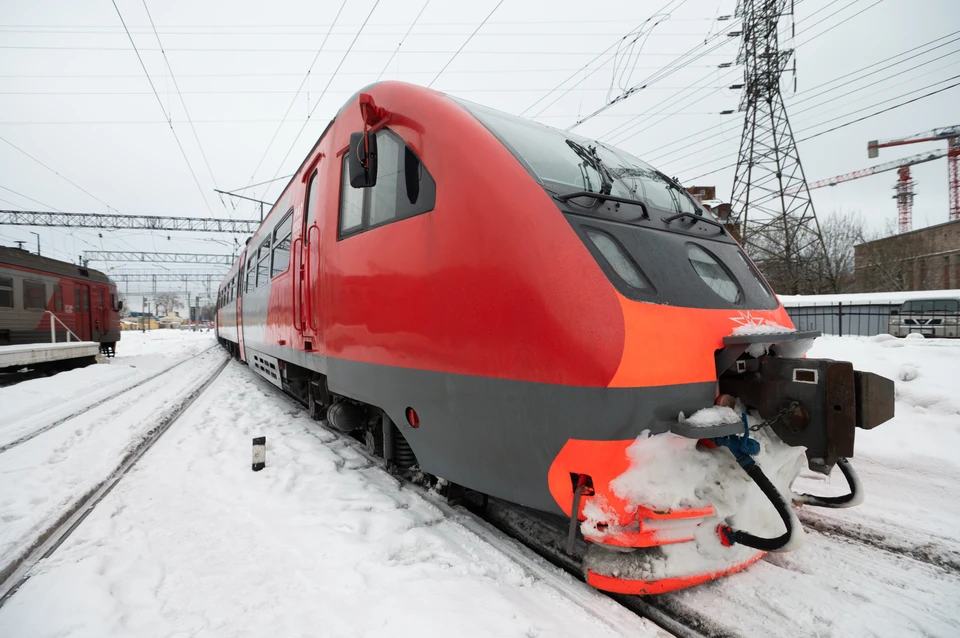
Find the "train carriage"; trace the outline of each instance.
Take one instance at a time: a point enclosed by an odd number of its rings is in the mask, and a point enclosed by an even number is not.
[[[55,316],[55,334],[57,342],[66,341],[68,328],[74,335],[70,338],[100,343],[101,352],[112,356],[120,336],[120,302],[115,284],[104,274],[96,270],[33,254],[21,249],[0,247],[0,346],[51,342],[51,315]]]
[[[718,458],[727,446],[755,482],[757,442],[739,421],[772,431],[762,450],[782,445],[797,451],[768,468],[788,488],[798,453],[818,472],[849,468],[855,426],[871,427],[892,416],[892,391],[886,380],[854,371],[848,363],[803,360],[797,347],[816,335],[797,333],[776,296],[733,238],[676,183],[649,165],[618,149],[412,85],[389,81],[366,88],[348,101],[318,140],[220,287],[217,336],[259,375],[297,397],[333,426],[366,440],[371,449],[401,468],[411,467],[494,497],[568,518],[600,554],[584,567],[590,583],[607,590],[648,594],[693,584],[742,568],[766,550],[786,548],[795,532],[776,485],[761,486],[788,530],[777,539],[764,539],[737,528],[738,512],[692,488],[671,505],[618,488],[636,470],[637,446],[675,436],[687,441],[676,463]],[[693,432],[681,417],[715,405],[740,411],[735,421]],[[690,550],[675,569],[653,573],[643,568],[673,552],[676,545]],[[698,551],[718,558],[697,563]],[[812,496],[808,503],[833,506]]]

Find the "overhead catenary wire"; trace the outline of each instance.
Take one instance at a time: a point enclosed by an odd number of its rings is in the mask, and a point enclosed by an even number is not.
[[[187,155],[169,117],[167,117],[166,110],[153,82],[132,36],[126,28],[126,24],[115,0],[111,1],[125,30],[139,62],[144,72],[156,98],[157,102],[164,114],[170,122],[170,129],[174,136],[178,147],[191,174],[206,208],[212,217],[213,212],[206,197]]]
[[[555,92],[560,90],[566,83],[578,77],[580,73],[586,71],[595,62],[606,54],[612,49],[616,48],[625,40],[634,34],[634,43],[640,34],[635,35],[636,29],[625,35],[598,54],[586,64],[564,80],[558,85],[551,90],[517,115],[521,117],[534,108],[541,102],[546,99]],[[532,116],[537,117],[556,102],[575,88],[584,80],[604,65],[601,65],[584,76],[580,81],[575,83],[566,89],[563,93]],[[661,13],[664,9],[671,4],[675,0],[671,0],[656,13]]]
[[[429,4],[429,0],[426,1],[420,11],[414,19],[407,30],[403,35],[394,52],[387,61],[377,78],[378,83],[390,64],[396,56],[406,39],[417,23]]]
[[[68,183],[105,206],[108,210],[112,210],[118,213],[121,212],[101,199],[57,171],[18,146],[14,144],[0,135],[0,140],[7,144],[47,170],[53,173]]]
[[[308,69],[294,95],[287,107],[281,120],[273,134],[252,173],[249,181],[253,182],[277,136],[285,123],[289,114],[293,107],[304,86],[308,81],[313,68],[324,49],[327,41],[333,28],[336,24],[346,4],[346,0],[343,0],[338,11],[335,16],[316,53]],[[247,188],[252,187],[248,184]]]
[[[571,124],[565,130],[571,130],[637,93],[644,90],[654,83],[667,77],[686,66],[688,62],[696,61],[728,44],[730,40],[722,40],[705,51],[700,53],[695,53],[699,48],[707,45],[710,41],[723,37],[736,26],[737,22],[732,22],[726,28],[707,38],[704,42],[697,45],[686,52],[643,81],[634,85],[613,100],[608,102],[593,112]],[[691,55],[695,56],[687,61],[683,60]]]
[[[284,156],[281,160],[275,173],[272,179],[276,179],[282,169],[283,165],[295,146],[319,104],[329,88],[359,37],[379,4],[380,0],[376,0],[373,6],[368,13],[366,18],[360,28],[356,33],[350,45],[342,57],[334,72],[331,76],[317,100],[314,106],[309,113]]]
[[[460,47],[440,70],[427,86],[427,88],[431,88],[436,81],[463,50],[467,45],[499,8],[502,4],[504,0],[499,0],[498,2],[490,12],[463,43]]]
[[[210,175],[211,180],[215,188],[218,188],[217,181],[212,168],[206,154],[202,143],[192,120],[181,90],[166,53],[149,10],[146,0],[142,0],[143,5],[163,58],[173,84],[177,93],[186,118],[188,122],[196,142],[205,165]],[[226,206],[221,197],[221,201],[226,211]]]

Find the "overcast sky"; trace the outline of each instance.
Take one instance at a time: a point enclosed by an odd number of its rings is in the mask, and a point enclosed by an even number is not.
[[[212,189],[231,190],[293,172],[342,103],[359,88],[381,78],[417,83],[564,129],[629,87],[660,76],[659,80],[574,129],[579,133],[613,142],[690,185],[716,185],[720,198],[729,199],[741,130],[740,92],[726,88],[743,78],[735,63],[739,38],[724,35],[699,44],[730,26],[736,0],[529,1],[504,0],[470,40],[470,36],[500,0],[351,0],[203,2],[180,0],[117,1],[159,96],[155,96],[111,1],[1,1],[0,8],[0,136],[91,193],[78,189],[0,140],[0,207],[14,209],[141,214],[249,218],[258,214],[253,204],[221,200]],[[957,83],[960,72],[960,3],[955,0],[796,0],[796,94],[791,73],[783,84],[792,126],[799,139]],[[812,181],[946,145],[941,143],[884,149],[877,160],[867,159],[866,141],[901,137],[960,122],[960,86],[798,144],[807,177]],[[112,231],[2,227],[0,245],[24,238],[33,250],[39,231],[44,254],[73,261],[85,249],[142,250],[223,253],[245,237]],[[818,215],[860,210],[878,231],[895,220],[894,171],[812,193]],[[947,221],[946,160],[916,166],[915,228]],[[618,56],[611,45],[642,26],[645,35]],[[665,76],[661,70],[692,50],[697,55],[726,43]],[[186,105],[184,110],[147,15],[148,8]],[[242,192],[273,201],[286,181]],[[112,264],[118,270],[145,270],[146,266]],[[169,115],[187,160],[166,120]],[[186,118],[194,122],[199,145]]]

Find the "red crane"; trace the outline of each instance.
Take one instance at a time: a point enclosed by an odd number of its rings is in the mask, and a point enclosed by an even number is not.
[[[810,190],[828,186],[834,186],[838,184],[892,170],[898,170],[900,177],[896,187],[899,213],[898,222],[898,232],[905,232],[911,230],[912,212],[912,206],[914,194],[912,190],[913,181],[910,177],[910,166],[940,159],[948,155],[948,151],[944,149],[910,156],[852,172],[808,183],[806,187]],[[796,188],[785,191],[788,195],[800,189]]]
[[[947,140],[948,146],[946,152],[948,168],[949,220],[960,220],[960,125],[936,129],[899,139],[879,141],[875,140],[868,143],[868,157],[873,158],[878,157],[879,149],[888,147],[941,140]],[[909,165],[905,165],[898,170],[899,176],[895,189],[899,215],[898,222],[900,232],[907,232],[912,226],[913,181],[910,174]]]

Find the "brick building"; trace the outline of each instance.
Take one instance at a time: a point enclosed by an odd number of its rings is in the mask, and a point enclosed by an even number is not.
[[[960,288],[960,219],[865,243],[855,246],[855,275],[857,290],[861,292],[912,290],[936,290]]]

